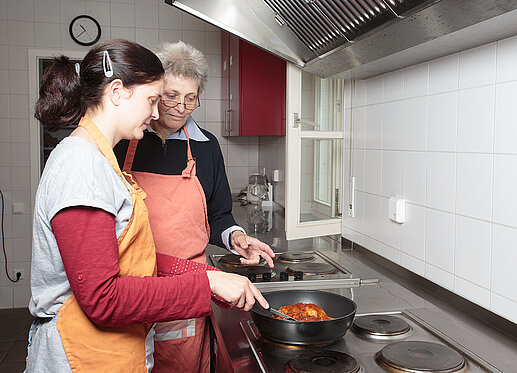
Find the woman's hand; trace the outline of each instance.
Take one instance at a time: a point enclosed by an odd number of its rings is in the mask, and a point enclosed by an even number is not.
[[[245,258],[241,258],[241,263],[248,265],[255,265],[259,263],[261,257],[265,259],[269,266],[269,267],[274,268],[273,259],[275,256],[274,252],[266,243],[262,242],[256,238],[248,236],[241,231],[234,231],[231,236],[231,245],[238,253]]]
[[[222,298],[231,305],[245,311],[249,311],[255,303],[255,298],[265,309],[269,308],[268,303],[257,288],[245,277],[235,274],[218,271],[207,271],[206,273],[208,277],[212,293]]]

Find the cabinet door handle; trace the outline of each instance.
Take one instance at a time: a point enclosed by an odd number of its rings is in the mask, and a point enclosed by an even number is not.
[[[230,120],[229,115],[229,114],[231,110],[225,110],[224,115],[224,129],[227,133],[228,132],[232,129],[231,128],[229,125]]]

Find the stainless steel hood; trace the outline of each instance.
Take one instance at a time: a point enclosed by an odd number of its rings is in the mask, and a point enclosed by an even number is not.
[[[325,78],[366,78],[467,49],[517,34],[517,0],[211,0],[165,0],[165,2],[240,37],[289,61],[316,75]]]

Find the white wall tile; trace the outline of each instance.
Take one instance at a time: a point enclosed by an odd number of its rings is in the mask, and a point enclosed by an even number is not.
[[[19,0],[13,1],[11,0],[7,2],[7,17],[9,20],[24,21],[34,21],[34,0]]]
[[[425,265],[424,261],[418,259],[410,255],[408,255],[401,251],[400,256],[400,265],[421,276],[424,276],[425,270]]]
[[[209,67],[209,71],[210,77],[222,77],[221,72],[222,68],[221,64],[221,60],[220,56],[216,55],[209,55],[205,56]]]
[[[426,231],[425,248],[425,256],[426,262],[433,266],[450,273],[454,273],[454,256],[455,234],[455,215],[431,209],[427,209]]]
[[[155,49],[158,44],[159,38],[157,29],[137,28],[135,30],[135,41],[149,49]]]
[[[25,21],[7,21],[7,27],[8,41],[10,45],[27,46],[31,47],[34,46],[35,37],[34,36],[34,23]]]
[[[243,188],[247,186],[248,182],[249,170],[248,166],[243,167],[227,167],[227,173],[228,179],[232,192],[237,192]]]
[[[218,30],[214,32],[205,32],[206,50],[206,54],[212,54],[221,55],[221,32]]]
[[[405,70],[401,69],[394,72],[389,73],[384,75],[383,100],[383,102],[398,100],[402,99],[404,94],[404,71]]]
[[[353,151],[352,168],[352,174],[355,178],[355,188],[360,191],[364,191],[365,179],[365,151],[361,149],[357,149]]]
[[[359,107],[365,105],[365,97],[366,85],[365,80],[354,80],[354,88],[350,88],[354,90],[354,107]]]
[[[398,151],[386,151],[386,150],[382,152],[382,195],[389,198],[389,197],[400,196],[402,195],[402,152]]]
[[[380,77],[376,77],[365,80],[365,105],[377,104],[382,101],[383,89],[383,79],[381,75]]]
[[[460,216],[456,216],[455,262],[455,266],[454,271],[455,275],[473,283],[486,289],[490,289],[490,274],[491,270],[490,266],[491,250],[491,224],[487,222]]]
[[[406,222],[402,224],[402,230],[401,251],[406,253],[418,259],[423,260],[425,259],[425,239],[426,217],[426,208],[410,204],[406,204]]]
[[[6,143],[10,142],[10,130],[11,126],[9,118],[0,118],[0,143]]]
[[[231,167],[238,166],[240,167],[249,166],[249,145],[234,145],[230,144],[228,147],[228,160],[227,165]]]
[[[9,95],[5,94],[0,94],[0,118],[9,118],[10,116],[10,110],[9,99]]]
[[[31,295],[30,286],[26,285],[27,286],[20,286],[18,285],[14,287],[13,304],[14,307],[28,307],[29,302]]]
[[[220,100],[204,100],[207,102],[203,104],[206,105],[206,119],[207,121],[216,122],[220,122],[222,121],[222,117]]]
[[[61,23],[68,25],[72,19],[79,15],[84,14],[86,10],[86,1],[68,0],[61,0],[60,7],[60,11]]]
[[[6,45],[0,45],[0,69],[7,69],[9,65],[8,52],[8,46]]]
[[[10,146],[6,145],[7,144],[2,144],[2,146],[0,146],[0,167],[11,167],[11,157]]]
[[[452,91],[458,89],[459,75],[459,55],[458,53],[433,60],[429,62],[429,94],[433,94]]]
[[[380,254],[381,255],[387,259],[397,264],[400,264],[400,251],[394,248],[387,245],[381,243]]]
[[[364,234],[376,240],[380,240],[381,236],[381,197],[376,196],[371,194],[364,194]]]
[[[516,103],[517,82],[510,82],[508,83],[496,85],[495,116],[494,152],[497,153],[517,154],[517,127],[515,124],[515,119],[517,116],[517,107]]]
[[[4,20],[7,19],[7,0],[0,0],[0,20]]]
[[[515,273],[515,263],[517,263],[517,251],[515,248],[515,242],[517,242],[517,230],[515,229],[493,224],[493,240],[491,270],[491,290],[517,303],[517,287],[514,286],[514,282],[509,279],[509,274]]]
[[[426,152],[404,152],[403,159],[402,184],[402,197],[408,201],[416,204],[425,205],[426,199]]]
[[[14,288],[11,286],[0,286],[0,308],[12,308],[13,306],[13,298]]]
[[[56,23],[60,23],[61,18],[60,17],[60,0],[38,0],[34,2],[34,21],[39,22]]]
[[[517,175],[515,171],[517,166],[517,155],[494,155],[494,175],[493,210],[493,221],[502,224],[517,227],[517,217],[515,213],[517,206]]]
[[[11,143],[11,149],[12,161],[11,159],[12,166],[19,166],[30,167],[30,148],[29,143]]]
[[[34,23],[35,31],[35,44],[39,47],[52,47],[57,48],[61,46],[61,28],[60,24],[56,23]],[[25,75],[28,75],[26,71],[24,71]]]
[[[14,117],[11,121],[11,131],[10,129],[11,137],[11,142],[29,142],[30,128],[29,119],[14,119]]]
[[[382,143],[382,105],[376,103],[376,105],[365,106],[365,149],[382,149]]]
[[[16,95],[10,94],[10,114],[11,118],[29,118],[29,103],[28,105],[29,98],[28,94],[24,95]]]
[[[405,150],[426,150],[427,122],[428,117],[427,112],[427,97],[419,97],[417,98],[411,99],[404,101],[403,136],[403,146]]]
[[[364,190],[369,193],[373,193],[379,195],[382,193],[382,151],[376,150],[365,150],[365,167],[364,186]]]
[[[493,83],[495,82],[496,43],[493,43],[475,48],[459,53],[459,89],[481,86]]]
[[[497,42],[497,50],[496,61],[497,59],[496,72],[497,72],[496,79],[497,82],[503,82],[513,80],[517,80],[517,67],[515,63],[517,59],[517,35]]]
[[[393,221],[389,218],[388,204],[388,198],[381,198],[381,242],[382,242],[394,248],[399,249],[401,246],[401,225]]]
[[[457,176],[456,199],[456,213],[473,217],[489,221],[492,217],[492,180],[493,158],[492,154],[463,154],[459,153],[457,157]]]
[[[111,3],[111,27],[135,27],[135,9],[133,5],[122,4],[118,3]]]
[[[159,8],[158,6],[144,5],[135,5],[135,26],[141,28],[150,28],[157,29],[159,25],[159,21],[158,12]]]
[[[382,148],[390,150],[401,150],[403,146],[404,125],[403,121],[404,107],[402,101],[396,101],[383,104],[382,113]]]
[[[111,18],[111,7],[109,2],[100,2],[86,1],[86,14],[91,16],[97,20],[101,26],[110,26]]]
[[[459,93],[458,108],[458,151],[465,152],[492,152],[493,148],[494,117],[495,99],[495,86],[491,85],[472,89],[462,90]]]
[[[360,233],[364,233],[364,198],[365,194],[359,191],[355,193],[355,217],[353,218],[349,217],[348,214],[343,214],[344,218],[343,219],[343,223],[349,228]]]
[[[110,28],[111,32],[111,38],[116,39],[114,38],[119,38],[131,40],[135,40],[135,29],[132,27],[113,27],[113,26]]]
[[[17,70],[15,71],[11,71],[9,75],[9,93],[12,95],[17,95],[19,94],[28,95],[29,91],[28,86],[28,75],[27,71],[21,70]]]
[[[457,126],[458,94],[456,90],[452,92],[435,95],[428,97],[428,115],[427,138],[427,150],[432,151],[456,151],[457,139]]]
[[[12,167],[11,176],[12,190],[15,191],[21,190],[26,191],[30,191],[31,186],[30,183],[30,167]],[[0,178],[1,180],[1,175]]]
[[[425,278],[430,280],[444,288],[448,290],[453,291],[454,283],[454,276],[450,273],[428,264],[426,264],[425,269]]]
[[[366,138],[365,117],[365,107],[355,107],[352,112],[353,123],[352,132],[352,147],[356,149],[364,149],[365,147]]]
[[[509,300],[494,293],[491,293],[491,310],[495,313],[500,315],[517,324],[517,302],[513,302]]]
[[[9,63],[9,69],[14,70],[28,70],[27,55],[28,51],[27,47],[23,46],[17,46],[9,45],[8,53]]]
[[[184,30],[193,31],[205,31],[205,25],[206,23],[195,17],[185,12],[182,12],[182,21],[183,25],[182,29]]]
[[[427,62],[404,69],[404,98],[411,98],[426,95],[428,89],[429,67],[428,69],[429,64]]]
[[[8,95],[9,93],[9,71],[7,70],[0,70],[0,94],[3,94]]]
[[[0,166],[0,190],[4,191],[5,190],[11,190],[12,184],[11,166]],[[0,151],[0,156],[2,152],[3,151]]]
[[[473,283],[456,276],[454,284],[454,292],[459,295],[479,305],[488,309],[490,308],[490,292],[486,289],[479,286]]]
[[[455,211],[456,174],[456,153],[439,153],[429,152],[427,155],[427,173],[426,178],[427,182],[426,195],[427,206],[451,212]]]
[[[182,11],[171,6],[167,5],[159,6],[159,25],[160,29],[182,30]]]

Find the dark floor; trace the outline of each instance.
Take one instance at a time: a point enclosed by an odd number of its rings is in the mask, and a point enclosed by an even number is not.
[[[12,309],[0,309],[0,373],[20,373],[24,371],[25,367],[25,359],[27,352],[27,342],[28,332],[33,319],[27,308],[16,308]]]

